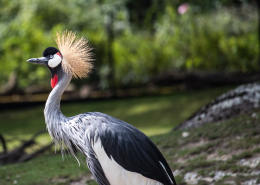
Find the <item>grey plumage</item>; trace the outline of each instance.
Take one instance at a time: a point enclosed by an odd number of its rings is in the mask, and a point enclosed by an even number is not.
[[[58,146],[61,150],[62,155],[66,147],[67,147],[69,151],[77,160],[79,162],[76,155],[74,146],[87,157],[87,163],[89,168],[93,174],[97,182],[101,185],[109,185],[108,181],[105,177],[104,173],[97,159],[89,141],[86,137],[87,128],[90,124],[91,116],[92,115],[86,116],[86,114],[81,114],[72,117],[68,117],[64,116],[60,110],[60,103],[61,97],[68,84],[69,84],[72,76],[68,74],[64,73],[59,73],[60,78],[59,82],[52,91],[49,96],[44,110],[45,120],[47,127],[47,129],[52,139],[56,146]]]
[[[52,139],[55,143],[60,146],[62,153],[66,147],[75,158],[77,158],[73,147],[75,147],[86,156],[88,166],[99,185],[109,185],[109,181],[108,181],[92,147],[99,137],[100,138],[104,147],[115,140],[115,141],[119,148],[116,149],[115,145],[111,145],[111,150],[116,150],[120,149],[129,150],[124,152],[134,151],[132,155],[136,155],[136,160],[144,161],[147,167],[140,171],[140,172],[152,170],[157,171],[158,175],[156,178],[162,179],[171,174],[174,183],[174,179],[165,159],[164,159],[159,151],[151,141],[141,132],[131,125],[103,113],[95,112],[84,113],[71,117],[64,116],[60,110],[60,100],[63,92],[71,80],[71,76],[65,73],[61,73],[59,82],[52,91],[49,96],[44,111],[47,128]],[[124,137],[116,136],[117,132],[123,132],[125,138],[131,140],[136,141],[130,146],[129,144],[130,149],[127,149],[124,145],[125,140],[118,141]],[[126,168],[129,167],[128,171],[136,171],[135,167],[126,164]],[[167,171],[165,175],[163,167],[160,164],[161,161],[165,167],[167,166]],[[124,158],[127,156],[122,156],[121,163],[125,163]],[[167,184],[172,184],[169,180],[164,183]],[[132,160],[129,162],[136,165]],[[105,152],[109,152],[109,147]],[[121,156],[112,156],[115,158]],[[151,177],[152,175],[148,174],[147,176]],[[145,149],[149,150],[146,153]],[[139,150],[145,150],[143,151],[137,151]],[[112,154],[108,154],[109,157]],[[138,159],[138,155],[140,155]],[[146,169],[151,168],[153,169]]]
[[[99,185],[134,185],[139,184],[148,185],[177,185],[170,168],[163,156],[151,140],[143,133],[131,125],[125,122],[105,114],[97,112],[92,112],[84,113],[71,117],[64,116],[60,110],[60,102],[62,94],[70,82],[73,75],[79,76],[83,76],[84,70],[75,69],[81,64],[89,61],[84,59],[83,54],[88,60],[89,52],[88,47],[85,47],[85,39],[73,42],[76,35],[68,36],[68,40],[63,34],[60,44],[64,46],[66,54],[62,53],[56,48],[50,47],[44,50],[43,57],[29,59],[28,62],[44,65],[48,67],[51,72],[52,77],[51,84],[53,88],[47,100],[44,112],[47,129],[54,143],[61,148],[61,153],[64,154],[66,148],[77,160],[76,152],[79,151],[86,156],[87,164],[95,179]],[[68,67],[73,71],[67,72],[63,65]],[[69,49],[72,50],[73,56],[69,56]],[[77,54],[77,47],[80,50],[82,55]],[[81,59],[81,63],[73,62],[77,59]],[[93,66],[85,64],[87,68]],[[63,60],[67,61],[63,64]]]

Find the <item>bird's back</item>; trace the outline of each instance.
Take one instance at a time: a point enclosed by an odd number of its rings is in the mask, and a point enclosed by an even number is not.
[[[86,147],[83,152],[87,156],[87,160],[89,167],[97,181],[103,178],[103,182],[99,182],[97,183],[107,185],[109,180],[110,185],[123,184],[127,185],[146,184],[157,185],[162,184],[169,185],[176,184],[170,168],[161,153],[150,139],[140,131],[131,125],[125,122],[105,114],[97,112],[91,112],[78,115],[72,119],[74,123],[76,122],[85,128],[84,136],[81,136],[84,138]]]

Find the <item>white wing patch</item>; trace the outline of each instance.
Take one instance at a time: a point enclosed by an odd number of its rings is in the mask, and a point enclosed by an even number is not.
[[[103,146],[102,148],[100,137],[99,139],[98,137],[97,142],[94,143],[93,150],[94,150],[107,178],[111,185],[163,185],[163,184],[155,180],[147,178],[140,174],[135,172],[131,172],[126,170],[122,167],[111,157],[111,159],[109,158],[104,150]]]
[[[173,182],[166,170],[163,164],[159,161],[161,165],[164,169],[164,170],[171,182],[173,185]]]
[[[59,55],[55,54],[52,59],[51,58],[48,62],[49,67],[52,67],[53,68],[57,66],[61,63],[62,59]]]

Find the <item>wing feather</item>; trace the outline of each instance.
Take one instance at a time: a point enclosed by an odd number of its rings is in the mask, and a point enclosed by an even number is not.
[[[94,143],[94,137],[99,137],[102,145],[108,157],[111,158],[111,157],[121,166],[125,169],[129,171],[138,173],[148,178],[159,181],[165,185],[176,185],[176,183],[170,168],[168,164],[161,153],[155,145],[147,136],[137,129],[131,125],[127,123],[105,114],[96,112],[88,113],[93,117],[95,117],[96,123],[91,125],[95,128],[95,134],[90,134],[90,138]]]

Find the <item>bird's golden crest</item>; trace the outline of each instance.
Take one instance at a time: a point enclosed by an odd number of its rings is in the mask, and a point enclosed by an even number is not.
[[[63,70],[67,73],[71,74],[73,77],[78,78],[82,78],[87,77],[94,65],[90,62],[93,61],[92,55],[93,57],[93,55],[91,51],[92,49],[88,44],[88,39],[87,41],[84,37],[80,37],[82,38],[76,36],[76,32],[65,30],[67,31],[59,32],[57,31],[55,36],[55,40],[61,53],[63,58],[62,60],[62,64]]]

